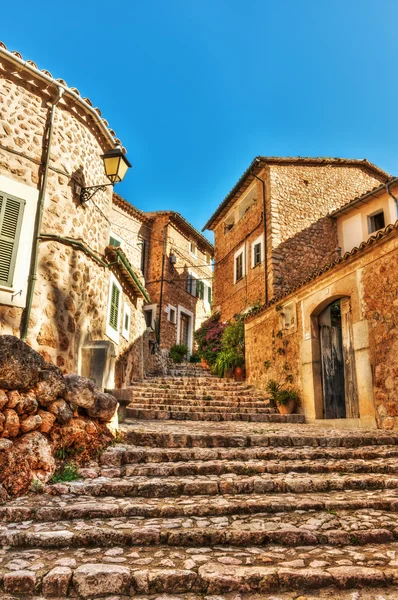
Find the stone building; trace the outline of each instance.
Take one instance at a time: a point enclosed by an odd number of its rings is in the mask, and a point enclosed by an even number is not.
[[[211,313],[212,299],[212,271],[213,245],[178,213],[171,211],[159,211],[146,214],[152,223],[150,235],[146,284],[152,302],[144,306],[148,328],[155,328],[162,350],[167,350],[176,343],[187,345],[190,354],[194,349],[193,333]]]
[[[334,158],[299,158],[257,157],[252,163],[203,228],[214,231],[215,239],[214,285],[214,308],[220,310],[224,320],[253,306],[262,304],[301,280],[311,270],[315,270],[339,257],[339,245],[335,228],[327,215],[353,198],[388,180],[389,176],[381,169],[366,160],[354,160]]]
[[[29,61],[24,61],[18,53],[8,51],[2,43],[0,50],[0,333],[26,337],[28,343],[66,372],[75,372],[93,377],[100,386],[113,387],[115,360],[135,347],[135,369],[139,371],[146,325],[143,304],[149,301],[140,267],[138,249],[127,244],[125,248],[118,248],[112,241],[119,231],[118,199],[112,204],[112,186],[104,187],[85,203],[81,202],[79,189],[106,183],[102,155],[120,143],[97,108],[77,91]],[[36,241],[38,241],[37,266],[34,266]]]
[[[287,373],[293,377],[293,386],[298,389],[301,399],[301,409],[307,421],[322,424],[343,425],[355,428],[377,426],[386,429],[398,429],[398,279],[396,275],[398,266],[398,179],[392,179],[330,212],[323,224],[335,236],[342,255],[330,261],[328,255],[322,265],[309,262],[307,274],[301,273],[301,280],[293,280],[290,289],[283,288],[270,301],[247,316],[245,324],[247,377],[250,383],[264,388],[269,379],[283,380]],[[300,247],[300,234],[294,237],[296,246]],[[306,230],[301,234],[306,240]]]

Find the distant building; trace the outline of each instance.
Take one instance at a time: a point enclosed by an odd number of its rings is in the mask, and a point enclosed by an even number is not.
[[[353,198],[388,180],[390,175],[368,161],[332,158],[257,157],[252,163],[203,228],[215,231],[214,308],[221,311],[222,318],[227,319],[256,305],[261,305],[303,278],[309,271],[320,267],[338,257],[339,247],[336,228],[326,216],[332,211],[339,208]]]

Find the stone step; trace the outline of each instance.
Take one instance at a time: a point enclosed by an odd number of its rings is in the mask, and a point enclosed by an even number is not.
[[[191,422],[188,429],[182,428],[182,423],[153,421],[137,422],[127,420],[120,427],[126,442],[138,446],[145,446],[159,448],[233,448],[264,447],[330,447],[361,448],[367,446],[392,445],[398,445],[398,435],[377,430],[369,432],[352,432],[348,431],[330,432],[321,428],[298,428],[292,425],[290,429],[283,425],[274,424],[275,429],[266,428],[260,425],[256,427],[251,424],[235,422],[232,429],[231,423],[199,423]]]
[[[286,591],[290,599],[305,595],[305,599],[331,597],[341,599],[345,597],[351,600],[381,600],[379,595],[371,597],[368,593],[388,593],[386,600],[396,599],[398,591],[397,569],[398,543],[339,548],[328,546],[282,548],[278,546],[260,547],[253,546],[243,550],[231,547],[173,548],[166,546],[131,546],[66,549],[60,554],[48,549],[17,551],[9,550],[1,566],[2,589],[7,600],[16,596],[20,598],[32,598],[42,594],[46,597],[113,598],[160,598],[158,594],[172,594],[173,600],[187,593],[186,600],[193,600],[206,594],[211,595],[227,594],[227,598],[232,600],[231,593],[243,594],[242,600],[274,600]],[[354,596],[343,596],[348,589],[357,591]]]
[[[336,474],[322,474],[304,475],[293,473],[289,475],[259,474],[255,476],[218,475],[184,477],[170,476],[166,478],[129,477],[115,478],[103,477],[47,486],[49,493],[68,493],[84,495],[101,496],[131,497],[135,496],[164,498],[185,495],[201,495],[214,496],[228,494],[254,494],[295,493],[300,494],[344,490],[369,490],[376,489],[381,490],[398,489],[398,476],[382,474],[362,474],[358,475]]]
[[[223,421],[242,421],[255,422],[278,423],[304,423],[305,420],[304,415],[295,414],[289,415],[284,415],[277,413],[264,414],[256,413],[230,412],[226,410],[223,412],[194,412],[170,411],[163,409],[139,409],[134,407],[134,405],[129,405],[126,409],[127,418],[145,420],[169,420],[210,421],[214,422]]]
[[[171,390],[159,388],[154,388],[146,390],[131,390],[131,388],[126,388],[125,392],[130,392],[132,398],[171,398],[175,399],[182,398],[188,400],[197,400],[222,401],[224,400],[234,402],[248,401],[249,402],[269,402],[269,399],[259,393],[241,392],[220,392],[220,391],[209,393],[208,390],[200,392],[197,390],[188,391],[182,390]]]
[[[372,460],[384,460],[398,457],[398,446],[366,446],[358,448],[318,448],[306,447],[302,448],[270,447],[255,446],[248,448],[153,448],[124,445],[116,445],[105,450],[100,457],[100,465],[104,467],[118,467],[128,464],[143,464],[204,461],[250,461],[254,460],[275,461],[284,461],[353,460],[357,461]]]
[[[228,413],[229,409],[233,414],[237,411],[241,414],[276,414],[276,409],[266,405],[261,407],[244,407],[233,405],[233,404],[221,406],[217,404],[203,405],[199,401],[197,404],[193,405],[169,404],[167,399],[164,400],[158,399],[156,403],[152,403],[141,400],[139,402],[137,399],[127,406],[136,410],[166,411],[170,412],[203,413],[218,413],[223,414]]]
[[[238,515],[225,516],[165,518],[119,517],[115,519],[86,519],[83,523],[80,519],[52,522],[11,524],[0,528],[0,542],[3,547],[22,548],[58,548],[87,546],[100,547],[147,545],[161,545],[184,547],[197,547],[221,545],[248,547],[253,545],[262,546],[273,544],[285,546],[302,546],[327,545],[336,546],[376,544],[390,543],[398,540],[398,514],[365,509],[356,511],[343,510],[328,512],[280,512],[274,515],[267,513],[246,516]]]
[[[210,407],[215,406],[231,408],[267,408],[271,406],[267,399],[250,400],[235,398],[237,399],[224,399],[214,398],[209,400],[199,396],[190,398],[166,396],[159,396],[154,394],[152,395],[138,395],[131,397],[131,403],[138,404],[144,403],[148,405],[154,405],[162,403],[165,403],[169,405],[181,405],[182,402],[186,407],[190,406],[194,407],[199,406],[206,406]]]
[[[0,523],[14,524],[24,522],[24,528],[29,521],[40,522],[57,522],[62,520],[113,519],[121,517],[162,518],[194,517],[199,518],[236,515],[255,515],[259,513],[266,513],[272,516],[297,511],[297,515],[316,511],[331,514],[338,513],[343,510],[357,511],[366,509],[375,513],[382,512],[398,513],[398,497],[395,490],[384,490],[381,495],[378,490],[340,491],[316,492],[309,494],[274,494],[270,495],[252,494],[248,495],[198,496],[184,496],[168,498],[153,498],[139,497],[131,498],[104,497],[100,503],[96,497],[80,495],[62,496],[44,494],[27,496],[10,502],[5,506],[0,506]],[[63,484],[57,484],[57,492],[63,488]]]
[[[396,458],[386,459],[382,458],[378,460],[321,460],[267,461],[261,460],[239,461],[212,460],[186,462],[158,463],[144,465],[136,464],[128,464],[121,467],[109,467],[81,469],[80,474],[86,478],[93,478],[93,471],[97,476],[116,477],[128,476],[155,477],[210,475],[219,475],[230,474],[243,475],[295,473],[308,474],[333,473],[337,475],[344,474],[398,474],[398,462]]]

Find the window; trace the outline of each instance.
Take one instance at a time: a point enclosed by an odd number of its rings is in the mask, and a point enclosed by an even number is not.
[[[235,262],[235,267],[236,281],[238,281],[243,278],[243,252],[236,257]]]
[[[195,243],[191,241],[189,243],[189,250],[190,254],[196,257],[197,255],[197,247]]]
[[[155,329],[155,324],[157,308],[157,304],[152,304],[144,307],[144,316],[147,328],[148,329],[156,330]]]
[[[371,215],[368,216],[368,233],[370,234],[379,230],[385,227],[385,222],[383,209]]]
[[[205,256],[205,260],[207,265],[210,265],[211,263],[211,257],[209,253],[206,253]]]
[[[172,324],[176,324],[177,322],[177,311],[175,307],[171,305],[169,305],[168,308],[168,319]]]
[[[252,244],[252,268],[256,267],[257,265],[261,264],[262,260],[263,248],[263,236],[261,236],[255,240]]]
[[[232,211],[227,217],[224,222],[224,233],[226,233],[231,230],[234,226],[235,222],[235,211]]]
[[[199,280],[198,280],[196,284],[196,295],[199,299],[203,300],[204,298],[204,282]]]
[[[106,329],[106,335],[117,344],[119,343],[119,332],[121,313],[122,291],[121,286],[113,274],[111,274],[108,301],[108,311]]]
[[[238,219],[239,221],[254,203],[257,199],[257,187],[255,184],[246,194],[243,198],[239,204],[238,209]]]
[[[191,295],[196,296],[197,296],[197,276],[190,272],[188,273],[187,286],[187,290]]]
[[[204,286],[204,300],[205,304],[210,306],[212,301],[212,291],[211,286],[207,283],[205,283]]]
[[[129,340],[130,328],[130,316],[131,318],[130,306],[127,304],[125,304],[124,309],[123,318],[122,333],[123,337],[127,340]]]
[[[0,192],[0,284],[11,287],[13,283],[14,270],[17,253],[25,201]]]
[[[115,237],[114,238],[114,234],[111,234],[109,240],[109,246],[120,247],[121,245],[121,241]]]
[[[118,331],[119,315],[120,290],[114,282],[113,283],[111,288],[110,309],[109,324],[114,330]]]

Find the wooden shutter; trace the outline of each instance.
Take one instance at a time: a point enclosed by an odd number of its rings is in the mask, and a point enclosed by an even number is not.
[[[119,312],[120,289],[112,282],[111,296],[110,303],[111,301],[110,309],[109,325],[118,332]]]
[[[15,264],[17,253],[23,213],[25,201],[0,192],[0,284],[12,287]]]

